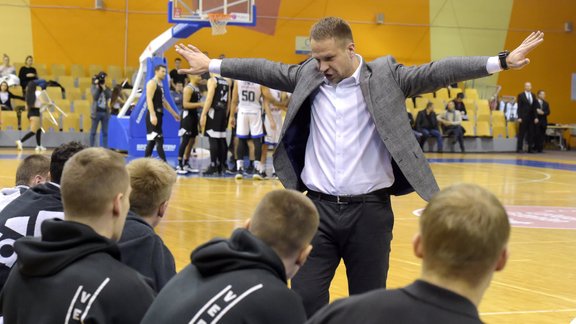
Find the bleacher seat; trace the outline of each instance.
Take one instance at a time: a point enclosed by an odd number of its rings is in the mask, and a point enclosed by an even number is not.
[[[456,98],[456,97],[458,93],[462,93],[463,92],[461,88],[450,88],[449,90],[451,100],[452,99]]]
[[[61,122],[60,123],[61,118],[59,114],[55,113],[52,113],[52,115],[55,119],[58,125],[58,126],[53,123],[49,113],[44,112],[41,116],[42,116],[42,130],[43,128],[45,132],[59,132],[59,130]]]
[[[450,97],[449,92],[447,88],[442,88],[435,92],[435,97],[439,99],[443,99],[446,102],[450,100]]]
[[[78,115],[82,115],[87,118],[89,119],[91,114],[90,107],[90,101],[88,100],[76,100],[78,101],[74,101],[73,108],[73,112]]]
[[[54,100],[63,99],[61,88],[57,87],[47,87],[46,90],[46,92],[50,98],[50,99]]]
[[[464,128],[465,132],[464,136],[468,137],[472,137],[476,135],[475,134],[474,123],[469,121],[462,121],[461,126]]]
[[[493,138],[499,138],[497,137],[506,138],[507,136],[506,127],[504,126],[493,126],[492,130],[492,134]]]
[[[61,76],[63,76],[67,74],[66,71],[66,66],[63,64],[52,64],[51,67],[51,74],[55,76],[57,78]]]
[[[488,100],[484,99],[480,99],[479,101],[478,99],[476,103],[477,107],[477,115],[484,114],[490,114],[490,108]]]
[[[508,122],[507,127],[508,138],[515,138],[517,135],[517,131],[518,127],[516,122]]]
[[[491,119],[490,114],[486,114],[482,113],[483,114],[479,114],[475,117],[477,118],[476,121],[479,122],[486,122],[490,123]]]
[[[476,99],[470,99],[464,98],[463,100],[463,104],[464,104],[469,115],[470,114],[474,114],[476,111]]]
[[[477,89],[471,88],[467,88],[464,90],[464,94],[465,98],[470,99],[479,99],[479,95],[478,94]]]
[[[58,83],[59,83],[67,90],[71,89],[76,87],[76,85],[73,77],[71,76],[63,75],[58,77]]]
[[[115,81],[117,83],[121,82],[123,79],[123,74],[122,69],[120,66],[110,65],[107,70],[108,75],[108,79]]]
[[[35,63],[32,66],[36,68],[38,75],[39,78],[42,79],[50,79],[47,77],[49,74],[46,65],[47,64],[43,64]]]
[[[2,125],[0,125],[2,130],[18,130],[18,125],[17,116],[15,111],[3,111],[1,114]]]
[[[429,100],[432,102],[434,106],[435,110],[437,114],[441,113],[445,111],[445,103],[443,99],[435,98]]]
[[[423,98],[432,99],[434,98],[434,93],[423,93],[425,94],[421,94],[419,95]]]
[[[71,100],[67,99],[56,99],[58,100],[54,100],[55,104],[63,111],[66,113],[70,113],[71,111]]]
[[[426,106],[429,101],[429,99],[421,97],[416,97],[415,100],[415,108],[418,110],[425,109]]]
[[[489,122],[482,122],[478,121],[476,124],[476,136],[483,137],[491,137],[491,133],[490,126]]]
[[[139,69],[136,67],[130,66],[126,66],[124,70],[124,77],[128,79],[131,83],[132,82],[132,78],[133,74]]]
[[[22,87],[20,86],[12,86],[14,87],[10,87],[9,90],[12,94],[19,96],[23,96],[22,91]]]
[[[102,71],[104,71],[102,65],[94,64],[92,64],[88,66],[88,69],[89,77],[92,77]]]
[[[77,113],[72,113],[67,115],[67,116],[62,118],[62,131],[65,132],[79,132],[81,131],[80,122],[80,117]]]
[[[92,83],[92,78],[90,77],[81,77],[79,78],[78,79],[78,88],[83,92],[87,89],[89,89]]]
[[[72,77],[76,79],[76,78],[85,77],[85,71],[83,65],[77,64],[73,64],[70,68],[71,73],[70,74]]]
[[[405,101],[405,102],[407,109],[409,109],[413,110],[415,107],[414,103],[412,99],[413,98],[407,98]]]
[[[84,99],[83,96],[83,95],[79,88],[72,88],[68,89],[67,87],[66,92],[66,99],[68,99],[72,101],[76,100],[80,100]]]

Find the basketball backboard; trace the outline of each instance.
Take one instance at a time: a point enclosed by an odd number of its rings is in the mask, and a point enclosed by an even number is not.
[[[170,0],[168,10],[169,23],[195,23],[203,25],[210,25],[210,15],[219,14],[231,15],[228,18],[228,25],[237,25],[250,26],[255,24],[256,20],[255,18],[256,12],[255,0]]]

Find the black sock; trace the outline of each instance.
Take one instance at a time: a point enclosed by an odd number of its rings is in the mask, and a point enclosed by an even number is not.
[[[183,162],[181,158],[178,158],[178,163],[181,169],[182,167],[183,169]]]
[[[41,141],[42,131],[40,130],[39,129],[36,133],[36,138],[37,146],[41,146]]]
[[[26,141],[30,138],[34,136],[35,134],[34,132],[30,132],[28,133],[24,136],[22,137],[21,142],[25,142]],[[42,131],[40,130],[36,131],[38,132]]]

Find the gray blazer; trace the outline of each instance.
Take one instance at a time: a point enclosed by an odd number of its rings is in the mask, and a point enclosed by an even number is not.
[[[423,93],[427,93],[457,82],[488,76],[486,68],[488,57],[458,57],[448,58],[420,66],[407,67],[397,63],[392,56],[380,57],[372,62],[362,64],[360,85],[368,108],[381,138],[391,155],[395,178],[391,193],[395,195],[402,195],[415,191],[427,202],[439,189],[424,155],[412,131],[406,112],[405,99]],[[286,188],[306,191],[300,175],[304,166],[304,155],[310,127],[311,99],[323,81],[323,75],[319,72],[317,62],[312,58],[299,65],[290,65],[272,62],[262,59],[223,59],[221,67],[221,75],[235,79],[251,81],[271,88],[293,93],[288,108],[279,144],[274,155],[274,164],[278,177]]]

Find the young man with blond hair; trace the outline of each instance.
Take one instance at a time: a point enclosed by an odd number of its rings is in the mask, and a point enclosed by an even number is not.
[[[477,308],[492,279],[494,272],[502,270],[508,258],[507,246],[510,234],[510,224],[505,209],[495,196],[477,185],[461,184],[445,189],[432,198],[420,218],[420,231],[415,236],[413,242],[414,255],[423,260],[421,277],[409,286],[394,290],[386,290],[382,289],[337,301],[319,311],[308,323],[312,324],[343,323],[381,323],[387,319],[392,323],[411,323],[418,324],[431,323],[464,324],[481,323]]]
[[[10,203],[31,187],[44,183],[50,180],[50,158],[43,155],[35,154],[27,157],[20,163],[17,169],[15,187],[11,188],[4,188],[0,190],[0,212]]]
[[[230,239],[215,239],[199,247],[192,253],[191,263],[167,284],[154,302],[142,323],[223,323],[279,324],[288,323],[299,324],[305,322],[306,316],[300,298],[286,286],[289,279],[293,277],[306,260],[312,248],[310,244],[318,225],[318,213],[313,203],[301,193],[290,190],[276,190],[265,195],[244,228],[235,230]]]
[[[158,225],[165,215],[172,192],[172,188],[176,181],[176,172],[167,164],[159,160],[150,158],[141,158],[132,161],[126,166],[130,177],[131,190],[130,197],[130,208],[121,238],[118,244],[122,255],[122,262],[154,281],[157,292],[176,274],[174,257],[170,251],[164,244],[161,238],[154,232],[154,228]]]
[[[116,243],[122,232],[129,207],[130,183],[122,155],[102,148],[90,148],[76,154],[66,163],[62,177],[62,198],[65,211],[64,220],[48,220],[43,223],[41,229],[42,238],[22,238],[16,242],[15,249],[18,254],[18,265],[11,273],[0,297],[0,307],[6,323],[138,323],[154,298],[154,292],[137,272],[120,262],[120,252]],[[26,311],[22,311],[22,305],[26,305]]]

